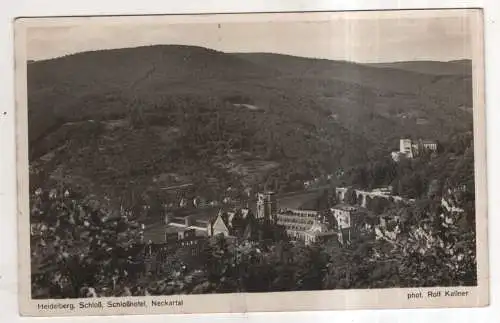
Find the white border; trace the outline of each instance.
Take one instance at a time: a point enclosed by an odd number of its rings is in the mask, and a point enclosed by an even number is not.
[[[336,12],[227,14],[143,16],[47,18],[20,18],[15,21],[16,105],[16,120],[18,183],[17,189],[18,199],[19,270],[21,279],[19,283],[19,297],[22,314],[31,316],[92,315],[163,313],[238,313],[262,311],[339,310],[352,309],[371,309],[431,307],[451,307],[484,306],[488,304],[487,216],[486,203],[485,143],[483,44],[483,22],[481,9],[457,10],[415,10]],[[95,25],[160,23],[164,25],[182,23],[186,24],[239,22],[252,23],[291,21],[324,21],[340,19],[422,19],[422,23],[443,17],[456,17],[467,19],[473,36],[472,48],[475,160],[476,207],[476,232],[478,275],[476,287],[460,288],[401,288],[385,289],[304,291],[261,293],[243,293],[147,297],[109,298],[101,300],[107,302],[146,300],[147,307],[109,308],[111,307],[79,309],[79,302],[88,300],[30,300],[29,205],[28,186],[29,179],[28,168],[27,88],[26,69],[27,56],[26,39],[28,31],[45,26],[61,26],[87,24]],[[183,306],[153,307],[151,301],[174,301],[183,300]],[[40,310],[39,306],[64,303],[74,309]],[[467,292],[467,297],[446,297],[447,291]],[[410,299],[407,294],[421,292],[425,297],[418,299]],[[445,296],[433,298],[427,297],[428,292],[439,292]]]

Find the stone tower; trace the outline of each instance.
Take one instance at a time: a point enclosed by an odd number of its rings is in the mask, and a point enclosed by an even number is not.
[[[257,218],[261,219],[262,218],[268,220],[275,220],[277,213],[277,202],[275,192],[271,192],[266,192],[258,194],[257,205]]]

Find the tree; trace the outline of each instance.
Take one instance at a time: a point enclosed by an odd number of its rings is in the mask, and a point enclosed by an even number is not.
[[[385,212],[390,205],[391,204],[388,200],[388,199],[380,197],[374,197],[371,201],[370,206],[370,210],[377,214],[381,214]]]
[[[328,202],[330,206],[333,206],[339,203],[336,191],[336,187],[332,187],[331,192],[329,195],[329,200]]]
[[[351,189],[348,189],[345,193],[345,203],[352,205],[356,205],[358,200],[357,195],[355,191]]]
[[[327,264],[325,256],[317,246],[310,247],[306,247],[299,249],[296,259],[295,285],[295,289],[300,290],[317,290],[322,288],[323,282],[323,277],[326,271],[326,264]]]
[[[317,200],[316,207],[317,210],[323,210],[327,209],[331,206],[330,203],[329,193],[327,189],[323,190],[320,196]]]
[[[435,179],[430,182],[427,193],[427,197],[432,199],[433,198],[437,196],[440,196],[441,192],[441,186],[439,182],[440,181]]]
[[[366,208],[370,210],[374,209],[373,208],[373,200],[370,196],[366,196],[366,203],[365,201],[366,205]]]

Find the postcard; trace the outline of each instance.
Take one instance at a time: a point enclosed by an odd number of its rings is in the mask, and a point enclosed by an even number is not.
[[[92,17],[47,17],[15,19],[15,42],[20,314],[31,316],[201,313],[449,307],[476,307],[488,305],[486,153],[484,91],[483,14],[480,9],[411,10]]]

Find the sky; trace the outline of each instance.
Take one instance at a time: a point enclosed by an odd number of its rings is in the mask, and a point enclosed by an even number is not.
[[[228,52],[271,52],[298,56],[351,61],[366,63],[423,60],[446,61],[471,57],[471,44],[469,20],[462,15],[449,15],[444,17],[392,16],[375,17],[366,15],[359,19],[344,15],[339,15],[324,19],[226,19],[200,19],[193,21],[186,19],[167,20],[161,17],[147,20],[132,18],[114,20],[96,19],[75,19],[60,23],[53,19],[50,24],[41,24],[28,27],[26,35],[27,55],[30,60],[48,59],[85,51],[163,44],[176,44],[200,46]]]

